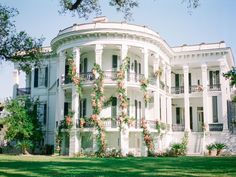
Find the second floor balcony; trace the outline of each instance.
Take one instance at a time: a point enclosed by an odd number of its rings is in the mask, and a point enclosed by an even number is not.
[[[30,95],[31,93],[31,88],[29,87],[27,88],[17,88],[16,93],[17,97],[18,96]]]

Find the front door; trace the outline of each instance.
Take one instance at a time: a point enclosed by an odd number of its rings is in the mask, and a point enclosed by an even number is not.
[[[201,132],[203,131],[204,120],[203,111],[203,107],[198,107],[197,110],[197,120],[198,118],[197,122],[198,124],[197,123],[198,127],[198,131]]]

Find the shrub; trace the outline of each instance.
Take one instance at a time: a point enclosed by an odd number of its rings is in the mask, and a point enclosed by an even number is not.
[[[216,151],[217,149],[217,151],[216,155],[219,156],[222,150],[227,148],[227,146],[223,143],[216,143],[214,144]]]
[[[208,150],[208,154],[211,155],[212,150],[216,149],[215,148],[215,144],[210,144],[206,146],[207,150]]]
[[[28,150],[33,146],[32,142],[28,140],[22,140],[22,141],[17,143],[16,148],[22,149],[21,150],[21,152],[24,154],[28,154]]]
[[[125,155],[128,157],[134,157],[134,153],[132,152],[127,152],[129,153]]]
[[[185,155],[185,149],[186,149],[182,143],[175,143],[171,145],[170,153],[174,155],[174,156]]]
[[[105,157],[109,157],[107,158],[112,157],[122,157],[121,151],[119,150],[113,149],[109,151],[108,150],[105,154]]]

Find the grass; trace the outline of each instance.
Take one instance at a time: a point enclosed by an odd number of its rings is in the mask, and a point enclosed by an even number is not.
[[[109,176],[113,177],[118,176],[124,177],[129,176],[205,176],[236,176],[236,157],[170,157],[148,158],[77,158],[62,157],[40,156],[22,156],[4,155],[0,155],[0,177],[11,177],[18,176],[16,177],[31,176],[66,176],[70,177],[77,176],[83,177],[90,176]]]

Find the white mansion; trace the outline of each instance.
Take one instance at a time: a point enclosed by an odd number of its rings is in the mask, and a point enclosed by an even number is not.
[[[206,150],[206,145],[215,142],[226,143],[229,151],[236,152],[236,139],[231,130],[232,120],[229,116],[229,104],[234,91],[222,74],[234,67],[234,59],[230,48],[223,42],[209,44],[205,43],[194,45],[184,45],[177,47],[171,47],[155,32],[144,26],[133,25],[122,22],[108,22],[105,17],[94,18],[93,23],[77,24],[60,31],[51,43],[51,47],[44,48],[45,58],[42,68],[32,68],[32,73],[26,76],[26,88],[18,88],[18,70],[15,70],[16,83],[14,87],[14,96],[26,94],[39,99],[41,103],[39,107],[40,114],[39,118],[42,122],[44,134],[44,144],[50,144],[56,146],[56,135],[59,124],[71,109],[74,113],[73,118],[73,126],[70,133],[70,138],[64,139],[62,153],[71,155],[83,151],[96,151],[96,129],[88,123],[81,128],[79,122],[80,118],[90,117],[92,113],[91,94],[93,87],[94,76],[91,71],[94,63],[98,64],[104,72],[104,92],[106,99],[112,100],[108,105],[104,106],[100,114],[106,130],[106,143],[108,148],[120,149],[123,155],[132,152],[137,156],[146,155],[146,148],[143,138],[141,123],[142,117],[146,120],[148,129],[153,137],[156,152],[164,152],[172,143],[180,142],[185,132],[189,132],[188,154],[203,154]],[[119,111],[119,105],[117,97],[117,82],[115,78],[120,65],[126,57],[130,58],[125,77],[125,86],[127,91],[128,103],[127,114],[133,119],[133,123],[128,125],[120,133],[117,118]],[[81,98],[77,92],[75,86],[68,77],[69,67],[65,56],[67,51],[72,51],[77,70],[82,81],[83,93]],[[149,82],[147,90],[151,98],[146,107],[143,98],[143,92],[140,88],[140,78],[147,78]],[[158,131],[157,122],[162,126]]]

